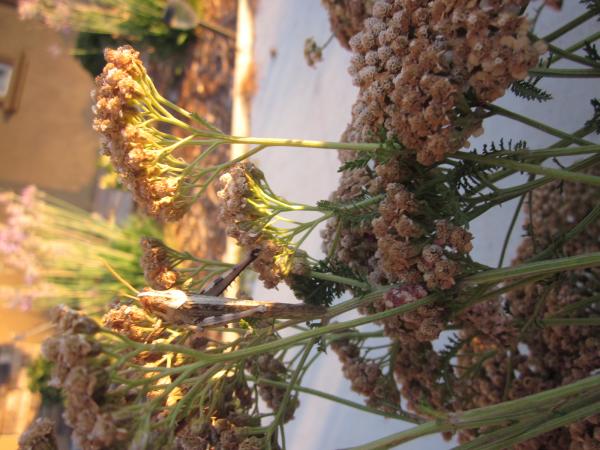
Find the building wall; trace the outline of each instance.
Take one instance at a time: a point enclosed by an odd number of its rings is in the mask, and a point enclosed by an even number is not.
[[[8,114],[0,112],[0,189],[17,189],[31,183],[60,197],[85,208],[91,208],[96,169],[96,158],[98,146],[98,137],[91,127],[92,118],[90,92],[94,83],[91,77],[70,54],[70,40],[40,23],[19,20],[15,7],[0,3],[0,58],[15,58],[24,55],[25,66],[20,80],[22,89],[19,101],[15,112]]]
[[[71,41],[39,23],[19,21],[15,7],[0,1],[0,61],[15,60],[23,54],[25,65],[20,80],[22,90],[15,111],[8,114],[0,108],[0,190],[10,189],[17,190],[31,183],[63,199],[87,209],[92,209],[96,172],[96,159],[98,148],[98,136],[91,128],[92,118],[90,92],[93,86],[93,80],[70,54]],[[0,450],[16,450],[18,436],[37,413],[40,396],[29,391],[25,363],[39,353],[39,343],[46,333],[36,333],[48,327],[42,315],[5,308],[0,298],[0,367],[6,377],[0,384]],[[7,273],[0,268],[0,278],[6,277]]]

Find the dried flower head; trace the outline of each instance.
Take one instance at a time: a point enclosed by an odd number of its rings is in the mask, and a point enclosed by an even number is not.
[[[464,93],[472,92],[478,100],[490,102],[501,96],[512,81],[523,79],[545,49],[542,45],[532,44],[527,35],[529,25],[525,17],[516,14],[525,1],[517,0],[506,2],[488,2],[486,7],[480,6],[478,2],[416,1],[377,0],[373,6],[373,16],[364,21],[364,28],[350,39],[349,43],[354,54],[349,71],[360,90],[358,99],[353,108],[351,124],[346,134],[350,141],[363,142],[373,140],[383,126],[390,136],[396,136],[403,145],[416,153],[417,159],[421,164],[430,165],[467,144],[470,136],[480,133],[482,123],[477,110],[472,110],[465,98]]]
[[[58,450],[58,446],[56,440],[54,432],[54,422],[46,418],[37,418],[28,427],[19,438],[19,450]]]
[[[318,62],[322,61],[322,56],[323,48],[318,45],[314,38],[310,37],[305,40],[304,49],[304,56],[307,63],[310,67],[314,67]]]
[[[234,166],[220,178],[221,188],[217,194],[220,199],[220,218],[227,228],[227,234],[236,239],[239,245],[249,250],[258,250],[257,256],[252,266],[266,286],[270,288],[274,287],[287,277],[293,270],[306,272],[306,264],[302,264],[301,260],[306,258],[306,254],[297,250],[297,246],[292,241],[295,235],[293,229],[278,226],[282,213],[297,210],[296,206],[277,196],[270,188],[262,172],[251,163],[245,162]]]
[[[322,4],[327,9],[331,29],[338,40],[343,47],[350,50],[349,40],[354,35],[361,31],[363,27],[363,21],[371,15],[374,0],[322,0]]]

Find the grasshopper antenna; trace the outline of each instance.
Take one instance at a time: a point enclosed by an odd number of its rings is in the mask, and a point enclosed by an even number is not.
[[[140,292],[136,289],[119,274],[116,271],[107,261],[101,258],[100,259],[102,262],[113,276],[126,287],[128,288],[137,295]]]
[[[239,275],[244,269],[256,259],[260,251],[259,249],[253,249],[250,253],[243,261],[233,267],[230,271],[223,275],[218,277],[212,282],[210,286],[200,292],[202,295],[213,296],[220,296],[227,288]]]

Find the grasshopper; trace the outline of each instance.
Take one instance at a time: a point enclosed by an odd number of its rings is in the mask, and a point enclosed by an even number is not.
[[[168,323],[179,325],[192,325],[202,327],[231,323],[246,317],[289,319],[298,319],[307,320],[322,317],[326,311],[326,307],[310,305],[226,298],[220,296],[233,281],[256,258],[258,251],[253,251],[245,260],[235,266],[226,274],[215,279],[209,287],[196,294],[187,293],[183,291],[174,289],[162,291],[148,290],[139,293],[138,297],[144,308]]]

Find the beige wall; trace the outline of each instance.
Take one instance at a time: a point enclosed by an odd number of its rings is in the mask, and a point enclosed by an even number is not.
[[[19,21],[15,8],[0,3],[0,59],[17,57],[23,52],[25,60],[20,101],[17,110],[9,116],[0,111],[0,189],[18,189],[33,182],[42,189],[87,209],[91,209],[95,183],[98,137],[91,127],[91,104],[90,93],[93,83],[91,78],[69,54],[69,40],[39,23]],[[15,450],[18,436],[36,414],[39,398],[28,390],[26,370],[15,365],[10,382],[0,386],[0,450]],[[13,310],[0,306],[0,345],[14,344],[24,355],[33,356],[39,352],[39,343],[46,333],[29,333],[47,328],[45,318],[38,314]],[[0,279],[8,274],[0,268]],[[15,342],[15,336],[27,336]]]
[[[91,208],[95,173],[95,162],[99,139],[91,127],[91,106],[90,93],[93,83],[92,79],[69,54],[69,41],[59,34],[36,22],[24,22],[19,20],[15,8],[0,3],[0,57],[16,57],[24,51],[26,67],[23,74],[20,104],[16,112],[8,116],[0,114],[0,189],[17,188],[32,183],[65,199],[87,208]]]

